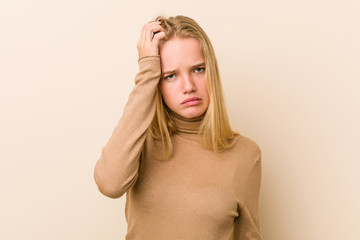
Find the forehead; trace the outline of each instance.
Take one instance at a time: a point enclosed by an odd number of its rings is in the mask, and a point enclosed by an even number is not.
[[[195,65],[204,62],[204,58],[201,49],[200,44],[198,40],[194,38],[182,38],[176,37],[169,40],[162,42],[160,49],[160,55],[162,64],[164,69],[167,68],[178,68],[182,66],[189,65]]]

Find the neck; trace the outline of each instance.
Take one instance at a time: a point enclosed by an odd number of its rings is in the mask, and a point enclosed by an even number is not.
[[[169,113],[170,117],[174,123],[175,126],[177,130],[177,132],[184,133],[197,134],[199,130],[201,124],[206,112],[204,113],[200,116],[193,118],[186,118],[170,110],[169,109]]]

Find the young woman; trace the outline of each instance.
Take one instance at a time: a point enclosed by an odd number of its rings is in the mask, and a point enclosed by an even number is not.
[[[139,61],[139,72],[135,79],[135,86],[129,97],[122,116],[109,140],[103,149],[95,168],[95,180],[101,192],[108,197],[117,198],[126,193],[126,217],[128,225],[127,239],[165,240],[175,239],[198,240],[261,239],[259,228],[258,200],[261,175],[260,149],[253,141],[234,132],[230,127],[225,109],[217,63],[213,49],[208,37],[198,24],[192,18],[177,16],[168,18],[160,17],[144,26],[138,43]]]

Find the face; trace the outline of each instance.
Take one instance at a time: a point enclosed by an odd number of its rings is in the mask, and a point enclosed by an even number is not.
[[[209,105],[209,96],[206,85],[205,76],[205,61],[200,46],[199,41],[193,38],[180,38],[177,37],[163,42],[160,48],[160,54],[162,66],[162,76],[160,82],[160,88],[164,101],[169,108],[176,113],[186,118],[193,118],[202,115],[207,109]]]

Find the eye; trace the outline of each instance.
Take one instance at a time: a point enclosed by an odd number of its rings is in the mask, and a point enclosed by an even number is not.
[[[165,80],[171,80],[175,78],[175,75],[174,74],[170,74],[170,75],[164,77]]]
[[[199,67],[197,68],[195,68],[194,71],[196,73],[200,73],[205,71],[205,68]]]

